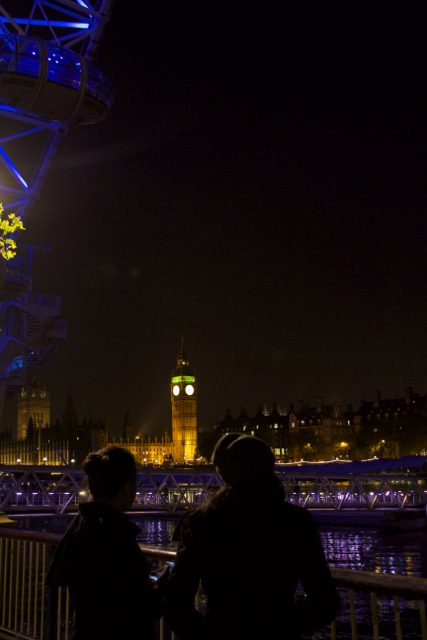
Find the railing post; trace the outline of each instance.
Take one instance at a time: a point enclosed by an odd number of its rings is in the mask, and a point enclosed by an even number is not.
[[[57,605],[57,589],[52,586],[46,586],[46,614],[45,635],[44,640],[55,640],[56,634],[56,629]]]
[[[356,614],[354,596],[354,589],[350,589],[348,590],[350,605],[351,628],[352,636],[352,640],[357,640],[357,631]]]
[[[373,625],[373,630],[374,640],[379,640],[379,633],[378,616],[377,599],[376,594],[371,592],[370,596],[371,600],[371,605]]]
[[[427,640],[427,623],[426,618],[425,603],[422,599],[417,603],[419,604],[420,618],[422,632],[422,636],[423,640]]]
[[[58,603],[58,588],[48,585],[44,585],[46,600],[46,611],[45,628],[45,634],[42,640],[55,640],[56,636],[57,607]],[[44,561],[45,570],[49,565],[55,549],[50,545],[46,546],[46,551]],[[43,576],[43,581],[45,581],[46,575]],[[57,624],[60,624],[59,620]]]
[[[395,618],[396,630],[396,634],[397,640],[402,640],[402,636],[401,619],[399,603],[399,599],[398,595],[393,597],[394,609]]]

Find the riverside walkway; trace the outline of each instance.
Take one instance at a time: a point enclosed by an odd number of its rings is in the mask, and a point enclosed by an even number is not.
[[[18,637],[27,639],[46,640],[68,640],[73,613],[71,607],[68,590],[47,588],[44,583],[49,560],[62,536],[0,529],[0,637],[4,640]],[[401,640],[406,638],[427,640],[426,606],[427,594],[427,579],[389,575],[333,568],[332,575],[339,590],[342,601],[342,610],[336,622],[315,634],[312,639],[341,638],[378,640],[382,638]],[[176,549],[139,545],[148,559],[161,564],[174,560]],[[175,639],[161,620],[157,630],[159,640]],[[203,606],[204,596],[200,591],[196,598],[196,608]],[[263,558],[262,550],[255,550]]]

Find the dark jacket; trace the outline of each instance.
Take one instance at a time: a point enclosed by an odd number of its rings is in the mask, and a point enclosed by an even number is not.
[[[340,602],[331,577],[313,518],[307,511],[285,502],[282,488],[276,485],[263,491],[255,487],[247,487],[243,489],[225,488],[209,504],[185,516],[181,524],[181,533],[176,562],[171,574],[165,606],[165,616],[170,626],[182,640],[203,640],[208,638],[217,640],[264,640],[272,636],[284,640],[298,638],[301,633],[313,634],[314,630],[331,622],[340,611]],[[200,581],[208,599],[204,617],[194,610],[194,597]],[[294,594],[299,579],[304,587],[306,599],[295,604]]]
[[[146,640],[154,638],[153,622],[162,616],[162,602],[159,594],[148,579],[149,566],[135,539],[140,530],[135,524],[131,523],[126,515],[103,503],[88,503],[80,506],[80,512],[68,528],[52,559],[46,581],[46,585],[69,587],[71,602],[75,611],[75,619],[71,635],[73,640]]]

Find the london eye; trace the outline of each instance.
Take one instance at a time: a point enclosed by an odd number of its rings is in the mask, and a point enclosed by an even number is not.
[[[106,116],[113,102],[113,89],[107,77],[94,63],[105,28],[110,16],[113,0],[0,0],[0,199],[6,214],[15,213],[27,226],[31,211],[37,201],[61,140],[73,126],[94,124]],[[59,296],[36,293],[31,290],[32,276],[32,253],[39,248],[28,247],[20,252],[19,245],[17,255],[8,261],[1,258],[0,275],[0,417],[5,394],[10,396],[23,385],[28,371],[44,363],[50,358],[66,337],[66,321],[60,317],[61,300]]]

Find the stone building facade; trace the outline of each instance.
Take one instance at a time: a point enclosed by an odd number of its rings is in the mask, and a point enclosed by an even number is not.
[[[90,451],[95,451],[109,444],[120,446],[130,451],[134,455],[138,466],[170,464],[174,461],[178,463],[192,462],[197,454],[197,381],[190,368],[189,361],[182,343],[176,367],[171,378],[172,431],[172,438],[167,432],[160,438],[151,438],[145,435],[135,436],[127,413],[126,414],[121,438],[111,438],[107,421],[102,419],[96,421],[84,419],[81,424],[77,416],[71,391],[69,391],[62,419],[51,425],[50,410],[50,393],[48,383],[42,384],[32,378],[23,389],[18,400],[18,439],[14,439],[9,431],[0,434],[0,464],[79,464]]]
[[[289,461],[289,449],[290,445],[289,430],[289,416],[283,411],[279,412],[274,403],[271,412],[261,409],[261,405],[258,406],[258,410],[253,417],[248,416],[246,408],[242,407],[238,418],[233,418],[229,411],[217,428],[218,435],[234,432],[258,437],[264,441],[269,445],[278,461],[285,462]]]
[[[219,435],[234,432],[256,436],[265,441],[270,447],[278,462],[290,462],[304,459],[311,460],[330,459],[338,457],[347,457],[350,439],[358,432],[358,418],[354,414],[352,406],[348,405],[346,412],[342,410],[339,401],[328,407],[323,403],[323,398],[319,397],[315,406],[310,407],[301,400],[296,408],[292,404],[289,413],[285,410],[278,410],[274,403],[271,411],[258,407],[257,413],[252,417],[248,416],[246,409],[242,408],[238,418],[233,418],[229,412],[217,428]]]
[[[152,464],[157,465],[174,461],[178,463],[192,462],[197,456],[197,381],[190,367],[190,363],[184,348],[184,344],[182,339],[181,349],[177,359],[177,364],[171,378],[172,437],[166,432],[159,440],[156,436],[153,440],[146,436],[134,437],[130,425],[128,416],[126,416],[121,439],[112,439],[111,442],[132,452],[140,465]]]
[[[51,426],[50,403],[50,390],[48,381],[42,382],[35,376],[29,379],[26,386],[23,386],[19,393],[18,400],[17,439],[21,440],[26,439],[28,424],[31,417],[34,427],[42,429]]]

